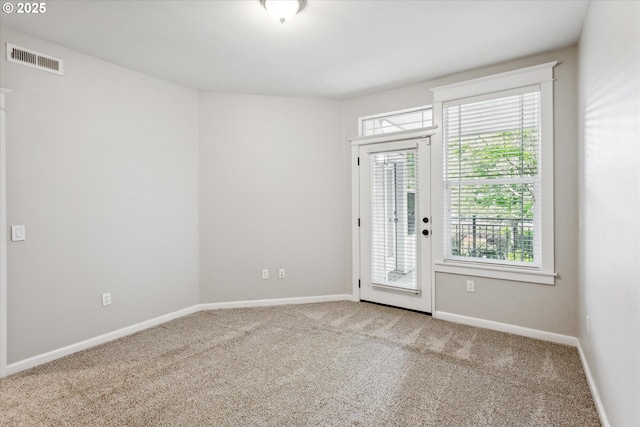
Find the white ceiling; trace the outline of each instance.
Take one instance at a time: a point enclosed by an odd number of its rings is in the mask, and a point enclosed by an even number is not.
[[[418,1],[350,0],[308,0],[305,9],[292,21],[280,24],[272,19],[257,0],[195,1],[57,1],[48,0],[46,13],[39,15],[0,14],[0,25],[154,76],[198,90],[269,95],[345,98],[427,80],[483,66],[568,46],[577,43],[589,0]]]

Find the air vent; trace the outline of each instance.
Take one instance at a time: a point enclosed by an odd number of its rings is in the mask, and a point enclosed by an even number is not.
[[[63,75],[63,61],[60,59],[27,49],[7,43],[7,61],[17,63],[57,74]]]

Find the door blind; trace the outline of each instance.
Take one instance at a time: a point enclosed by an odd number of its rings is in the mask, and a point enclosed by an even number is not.
[[[418,198],[418,155],[415,149],[375,153],[370,154],[371,187],[371,210],[372,266],[371,276],[373,284],[414,290],[418,289],[417,259],[418,255],[416,233],[416,225]]]

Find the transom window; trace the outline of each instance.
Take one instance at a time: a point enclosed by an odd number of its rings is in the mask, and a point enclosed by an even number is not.
[[[401,131],[408,130],[418,129],[432,126],[433,120],[432,107],[430,105],[409,109],[396,111],[375,115],[360,118],[360,136],[369,136]]]

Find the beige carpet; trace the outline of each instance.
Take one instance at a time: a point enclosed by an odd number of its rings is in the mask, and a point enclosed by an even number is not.
[[[575,348],[436,320],[426,315],[366,303],[338,302],[316,304],[200,312],[0,380],[0,424],[12,426],[29,425],[143,426],[164,425],[259,426],[380,425],[481,426],[588,426],[600,424]]]

